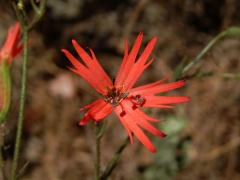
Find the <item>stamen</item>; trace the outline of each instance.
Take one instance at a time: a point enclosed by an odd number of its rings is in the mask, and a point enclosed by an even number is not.
[[[123,106],[121,105],[123,104],[119,104],[122,110],[122,112],[120,114],[121,118],[122,117],[126,115],[126,111],[125,111]]]
[[[105,97],[104,100],[109,103],[113,106],[118,106],[122,100],[124,100],[129,94],[128,92],[124,92],[123,89],[123,87],[119,88],[113,87],[112,89],[108,89],[108,93]]]
[[[132,108],[133,110],[137,109],[138,106],[142,106],[141,107],[145,104],[146,100],[145,98],[140,95],[136,95],[131,97],[131,101],[133,104]]]
[[[125,116],[126,114],[125,110],[124,112],[123,110],[120,114],[121,117]]]
[[[135,103],[132,107],[133,110],[136,110],[137,109],[137,105]]]

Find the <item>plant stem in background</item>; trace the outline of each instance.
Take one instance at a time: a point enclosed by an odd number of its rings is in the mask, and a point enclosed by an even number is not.
[[[4,180],[2,179],[4,179],[3,173],[4,169],[3,170],[4,166],[4,161],[2,155],[2,151],[1,149],[0,156],[0,179]]]
[[[102,136],[101,134],[102,124],[98,123],[96,123],[95,128],[95,140],[96,144],[95,155],[96,153],[95,160],[95,179],[98,180],[99,180],[101,168],[101,140]]]
[[[4,161],[2,151],[2,149],[4,145],[4,140],[5,130],[5,126],[3,122],[1,125],[0,123],[0,178],[1,180],[4,179]]]
[[[17,175],[17,171],[19,155],[21,143],[22,136],[22,132],[24,119],[25,98],[26,97],[27,75],[28,56],[28,27],[24,19],[22,17],[20,20],[23,33],[23,43],[24,47],[23,52],[23,63],[22,67],[21,86],[21,90],[19,108],[19,112],[18,121],[16,138],[15,145],[14,157],[13,162],[11,174],[11,180],[16,180]]]
[[[220,40],[225,37],[240,37],[240,28],[238,27],[229,27],[229,28],[224,31],[223,31],[213,38],[200,52],[193,60],[182,69],[182,74],[186,74],[186,72],[190,70],[194,65],[198,63],[207,52]]]
[[[240,77],[240,73],[232,74],[234,73],[223,73],[219,75],[221,76],[220,77],[224,78],[228,79],[226,78],[231,79],[238,79],[239,81]]]
[[[24,6],[24,2],[21,0],[19,0],[16,6],[13,2],[13,6],[15,9],[18,19],[20,22],[23,34],[23,63],[22,67],[21,84],[20,102],[19,105],[19,114],[18,118],[17,131],[15,144],[14,155],[13,163],[11,173],[11,180],[16,180],[17,178],[17,172],[19,155],[21,143],[23,126],[24,120],[25,98],[26,99],[27,74],[28,58],[28,33],[35,24],[40,20],[43,15],[44,14],[47,0],[42,0],[40,3],[39,7],[36,5],[34,1],[31,1],[31,5],[32,5],[35,12],[35,15],[32,22],[28,25],[26,12],[25,11]]]
[[[203,50],[188,64],[184,67],[183,72],[184,73],[185,73],[193,66],[200,61],[203,56],[209,51],[211,47],[213,47],[214,44],[223,37],[224,37],[226,33],[224,32],[223,32],[219,34],[211,40]]]
[[[32,23],[31,21],[28,27],[29,32],[39,20],[40,21],[45,12],[46,8],[46,6],[47,0],[41,0],[39,6],[36,4],[34,0],[32,0],[30,1],[33,9],[35,13],[35,15],[32,21]]]
[[[102,174],[100,178],[100,180],[104,180],[108,178],[111,174],[114,169],[118,163],[120,158],[123,151],[127,146],[129,143],[129,138],[127,137],[125,141],[123,143],[118,149],[114,155],[113,157],[108,164],[106,168]]]

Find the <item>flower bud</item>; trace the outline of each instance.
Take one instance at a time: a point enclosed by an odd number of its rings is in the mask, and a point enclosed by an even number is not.
[[[6,62],[6,60],[3,60],[0,64],[0,123],[4,122],[6,116],[10,106],[11,94],[11,85],[10,78],[9,67]]]
[[[7,37],[0,51],[0,123],[2,123],[5,121],[8,110],[9,110],[11,98],[11,90],[10,71],[9,71],[13,58],[20,53],[23,47],[22,43],[19,43],[20,37],[20,25],[17,21],[17,23],[9,28]]]

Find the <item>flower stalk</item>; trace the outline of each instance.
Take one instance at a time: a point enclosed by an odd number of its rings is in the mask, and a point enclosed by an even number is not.
[[[188,64],[184,67],[182,73],[183,71],[183,75],[184,74],[190,70],[193,66],[199,62],[202,58],[216,43],[225,36],[226,36],[226,32],[225,31],[220,33],[209,42],[206,47],[204,47],[198,55]]]
[[[44,0],[40,2],[40,6],[38,8],[37,5],[33,3],[35,1],[31,1],[33,8],[35,11],[35,15],[32,22],[28,23],[27,19],[27,15],[25,9],[23,0],[19,0],[17,4],[13,4],[13,6],[16,12],[16,14],[20,22],[22,31],[23,33],[23,62],[22,66],[21,85],[20,99],[19,106],[19,111],[17,128],[17,132],[16,136],[14,153],[12,169],[11,170],[11,180],[16,180],[17,178],[17,173],[19,154],[21,146],[22,135],[24,120],[25,100],[26,100],[27,80],[27,75],[28,57],[29,59],[28,50],[28,34],[29,32],[36,23],[40,20],[43,15],[44,14],[47,0]]]
[[[102,130],[102,124],[100,123],[96,123],[95,126],[95,141],[96,145],[95,150],[96,157],[95,158],[95,179],[98,180],[99,180],[100,175],[101,171],[101,142],[102,134],[101,136]]]
[[[240,37],[240,28],[232,26],[223,31],[218,34],[211,40],[209,42],[200,52],[197,56],[186,65],[182,70],[182,74],[186,74],[192,67],[202,60],[203,56],[218,42],[224,38],[227,37]]]
[[[21,23],[21,26],[23,34],[23,47],[24,45],[23,52],[23,63],[22,67],[21,84],[21,89],[19,107],[19,111],[17,129],[17,133],[16,137],[14,155],[12,168],[11,175],[11,180],[16,180],[17,176],[17,171],[19,155],[21,145],[22,135],[23,126],[24,120],[24,116],[25,102],[27,82],[27,75],[28,55],[28,26],[26,22],[22,16],[20,16],[21,18],[19,19]]]
[[[100,180],[104,180],[108,178],[111,174],[114,169],[117,165],[119,161],[122,154],[122,153],[127,146],[130,142],[128,137],[127,137],[124,142],[123,142],[115,153],[114,155],[108,164],[106,168],[102,174],[101,173]]]
[[[5,125],[6,124],[2,123],[0,125],[0,179],[5,179],[4,172],[4,162],[2,148],[4,147],[4,143],[5,129]]]

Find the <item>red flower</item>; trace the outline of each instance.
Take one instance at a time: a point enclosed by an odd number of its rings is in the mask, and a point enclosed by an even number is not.
[[[22,49],[23,45],[21,43],[19,46],[20,34],[20,27],[19,23],[16,23],[16,24],[12,26],[9,28],[7,38],[1,50],[0,51],[0,123],[4,122],[6,120],[6,116],[8,112],[10,106],[11,96],[11,91],[10,70],[10,66],[13,59]]]
[[[90,49],[91,56],[84,51],[80,45],[74,40],[72,40],[72,44],[84,63],[80,63],[70,52],[63,48],[62,51],[71,62],[74,68],[70,68],[71,70],[83,78],[100,93],[103,97],[80,109],[83,110],[88,109],[80,123],[80,125],[85,125],[89,120],[93,120],[97,123],[114,111],[125,128],[130,138],[131,143],[133,143],[132,132],[146,147],[146,148],[152,152],[156,152],[156,149],[141,129],[144,129],[157,136],[161,137],[165,137],[166,135],[153,126],[150,122],[159,122],[159,121],[145,114],[141,109],[141,107],[172,108],[171,104],[183,103],[189,101],[189,98],[184,96],[156,96],[157,94],[169,91],[183,86],[185,82],[183,80],[176,82],[164,83],[165,79],[152,83],[135,88],[132,88],[135,83],[146,68],[151,64],[153,60],[148,61],[151,52],[156,43],[157,38],[155,37],[149,42],[141,55],[137,59],[137,55],[143,38],[143,33],[140,33],[137,38],[133,46],[132,50],[128,53],[128,42],[125,43],[125,54],[120,68],[117,74],[115,82],[112,82],[111,80],[99,63],[92,49]]]
[[[14,57],[18,54],[19,54],[23,47],[23,46],[21,43],[19,46],[20,34],[20,25],[17,21],[17,23],[9,28],[7,38],[1,50],[0,51],[0,63],[4,60],[6,60],[7,64],[11,64],[12,61]]]

